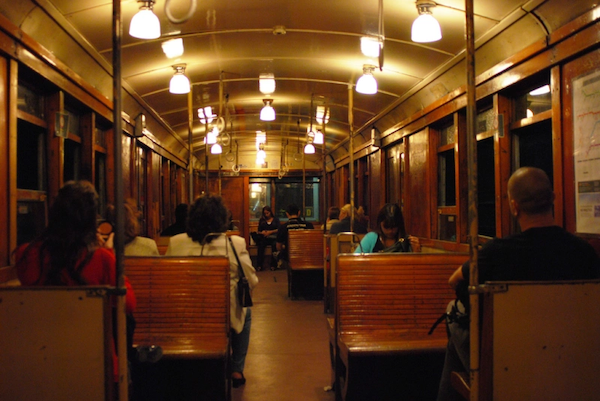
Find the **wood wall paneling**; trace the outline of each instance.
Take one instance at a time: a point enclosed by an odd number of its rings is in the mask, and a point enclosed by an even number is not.
[[[431,224],[430,205],[434,200],[431,197],[429,162],[430,149],[429,148],[429,130],[426,128],[408,137],[407,146],[408,163],[406,172],[408,192],[405,197],[405,219],[407,232],[412,235],[428,238]]]

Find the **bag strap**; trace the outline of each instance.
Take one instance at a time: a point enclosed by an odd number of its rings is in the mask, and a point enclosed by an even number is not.
[[[238,263],[238,267],[240,279],[241,280],[245,278],[245,275],[241,265],[241,263],[238,256],[232,241],[231,238],[232,237],[227,237],[228,239],[234,254],[237,262]]]

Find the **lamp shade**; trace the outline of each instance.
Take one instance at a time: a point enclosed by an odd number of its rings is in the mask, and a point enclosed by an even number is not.
[[[356,87],[356,91],[363,94],[376,94],[378,89],[377,82],[374,77],[370,71],[365,71],[365,74],[360,77],[357,82]]]
[[[183,42],[182,38],[176,38],[163,42],[161,45],[163,51],[168,58],[173,58],[180,57],[184,52]]]
[[[260,74],[259,79],[259,88],[260,92],[266,95],[268,95],[272,94],[275,90],[276,85],[275,81],[274,76],[273,74]]]
[[[442,38],[441,28],[437,20],[429,13],[423,13],[418,16],[415,20],[412,25],[411,36],[411,40],[414,42],[422,43],[438,41]]]
[[[185,94],[190,92],[190,82],[188,78],[181,72],[177,71],[173,76],[170,81],[169,92],[175,94]]]
[[[365,56],[373,58],[378,58],[380,54],[381,46],[379,39],[371,37],[361,37],[361,51]]]
[[[313,144],[309,143],[310,144],[306,144],[304,148],[304,153],[307,154],[314,154],[315,152],[315,148]]]
[[[271,106],[269,101],[265,101],[265,106],[261,109],[260,116],[260,120],[265,121],[274,121],[275,119],[275,111],[273,107]]]
[[[222,152],[222,148],[220,144],[216,143],[211,146],[211,154],[221,154]]]
[[[161,33],[159,19],[148,6],[142,6],[140,10],[134,16],[131,21],[129,32],[130,36],[142,39],[155,39],[160,37]]]
[[[318,130],[315,133],[314,143],[317,144],[322,145],[324,142],[324,136],[322,132]]]

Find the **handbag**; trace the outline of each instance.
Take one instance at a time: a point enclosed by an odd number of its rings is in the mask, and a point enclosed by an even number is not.
[[[232,241],[230,237],[227,237],[229,241],[238,264],[239,278],[237,288],[237,293],[238,299],[240,303],[243,307],[249,307],[253,306],[253,302],[251,297],[251,293],[250,286],[248,280],[243,271],[242,266],[236,251],[233,245]]]

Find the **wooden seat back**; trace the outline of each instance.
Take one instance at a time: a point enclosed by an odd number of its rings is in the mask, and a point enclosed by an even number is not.
[[[483,311],[482,348],[480,393],[487,399],[542,399],[549,400],[570,399],[575,400],[596,399],[600,393],[600,383],[597,379],[597,373],[600,369],[600,318],[600,280],[571,282],[520,282],[488,283],[498,291],[486,292],[483,296]]]
[[[131,283],[137,297],[136,326],[134,337],[134,345],[160,345],[163,349],[164,358],[206,359],[225,358],[228,351],[230,323],[230,299],[229,260],[225,257],[201,256],[203,257],[125,257],[125,272]]]
[[[289,265],[292,270],[323,269],[323,231],[313,229],[311,230],[289,230],[288,235],[288,245]]]
[[[365,234],[359,234],[344,232],[336,234],[328,234],[324,236],[326,257],[324,275],[324,306],[325,312],[332,312],[335,304],[335,287],[336,277],[337,255],[341,253],[352,253],[359,244]]]
[[[113,347],[111,305],[108,287],[2,287],[0,294],[0,399],[5,400],[83,399],[100,401],[113,399],[112,395],[114,384],[112,353]]]
[[[448,279],[457,268],[468,259],[468,255],[457,254],[396,253],[398,254],[338,254],[337,279],[336,324],[338,336],[351,335],[354,339],[366,338],[419,339],[446,338],[445,329],[436,330],[432,336],[426,335],[433,323],[445,312],[447,304],[456,296],[448,283]]]

